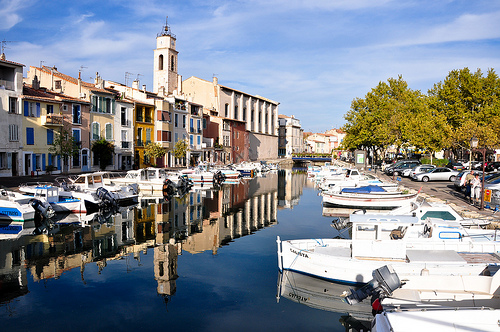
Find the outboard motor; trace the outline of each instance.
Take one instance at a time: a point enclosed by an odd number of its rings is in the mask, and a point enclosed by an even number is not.
[[[170,179],[166,179],[163,184],[162,192],[164,197],[170,197],[174,195],[176,193],[177,189],[175,185]]]
[[[139,188],[138,184],[134,183],[132,184],[127,185],[127,188],[128,192],[134,195],[137,195],[139,192]]]
[[[226,180],[226,176],[220,171],[218,171],[214,174],[213,179],[214,186],[215,185],[220,185]]]
[[[29,203],[35,210],[39,214],[46,219],[48,219],[52,218],[55,214],[55,212],[52,207],[48,202],[44,202],[34,198],[29,201]]]
[[[402,286],[402,284],[397,274],[389,264],[373,271],[373,279],[369,283],[357,290],[350,288],[350,294],[344,299],[350,305],[362,302],[366,297],[372,296],[372,302],[377,299],[391,296],[393,291]]]
[[[109,191],[103,187],[99,187],[98,189],[97,187],[96,193],[97,197],[102,201],[102,203],[108,206],[117,206],[117,202],[116,201]]]

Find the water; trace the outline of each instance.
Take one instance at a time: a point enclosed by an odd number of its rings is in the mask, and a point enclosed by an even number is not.
[[[337,232],[331,225],[332,218],[322,215],[321,197],[306,179],[306,175],[287,170],[242,182],[238,185],[226,185],[219,191],[200,191],[167,203],[144,202],[139,206],[123,210],[118,214],[93,220],[65,219],[68,224],[58,226],[46,234],[25,236],[16,239],[0,241],[0,310],[3,330],[70,330],[74,331],[107,330],[131,331],[136,330],[209,331],[263,331],[280,330],[303,331],[346,331],[339,321],[344,314],[332,310],[330,300],[322,310],[305,305],[308,299],[297,292],[286,290],[278,294],[285,286],[278,287],[278,277],[276,237],[284,239],[335,237]],[[321,291],[326,292],[326,286],[314,284]]]

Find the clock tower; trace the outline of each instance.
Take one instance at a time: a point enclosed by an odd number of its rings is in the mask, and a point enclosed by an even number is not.
[[[166,95],[172,94],[174,90],[178,90],[178,53],[176,50],[176,36],[171,31],[167,21],[161,32],[157,36],[157,45],[154,51],[154,66],[153,89],[154,93],[163,93]]]

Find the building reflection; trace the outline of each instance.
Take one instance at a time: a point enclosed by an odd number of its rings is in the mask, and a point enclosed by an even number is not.
[[[278,205],[280,208],[293,209],[294,206],[298,204],[299,200],[302,195],[303,189],[306,184],[307,180],[307,172],[302,170],[288,169],[283,169],[278,172]]]
[[[177,268],[178,257],[184,251],[194,254],[209,251],[215,255],[220,247],[227,245],[234,239],[251,234],[259,230],[277,223],[278,193],[280,178],[287,175],[273,173],[264,177],[244,180],[237,184],[225,185],[217,190],[199,190],[190,192],[182,197],[175,197],[168,201],[161,198],[142,199],[138,205],[105,214],[83,215],[71,214],[61,219],[54,228],[38,235],[29,235],[10,240],[0,240],[0,280],[2,284],[0,291],[0,304],[28,293],[28,270],[35,282],[60,277],[65,271],[80,269],[81,280],[85,284],[85,268],[87,264],[97,264],[99,273],[106,268],[108,261],[131,257],[140,263],[141,255],[147,254],[149,249],[153,248],[154,260],[154,276],[157,283],[157,293],[163,296],[166,304],[176,290]],[[285,188],[285,196],[291,198],[301,194],[294,179]]]

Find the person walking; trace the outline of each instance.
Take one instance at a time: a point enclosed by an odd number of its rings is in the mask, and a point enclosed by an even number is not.
[[[468,202],[472,202],[471,193],[471,185],[474,178],[474,171],[468,172],[465,178],[465,186],[466,190],[465,193],[465,197]]]
[[[481,192],[481,181],[479,178],[479,174],[476,173],[474,179],[472,180],[471,187],[471,205],[474,205],[474,199],[478,205]]]

